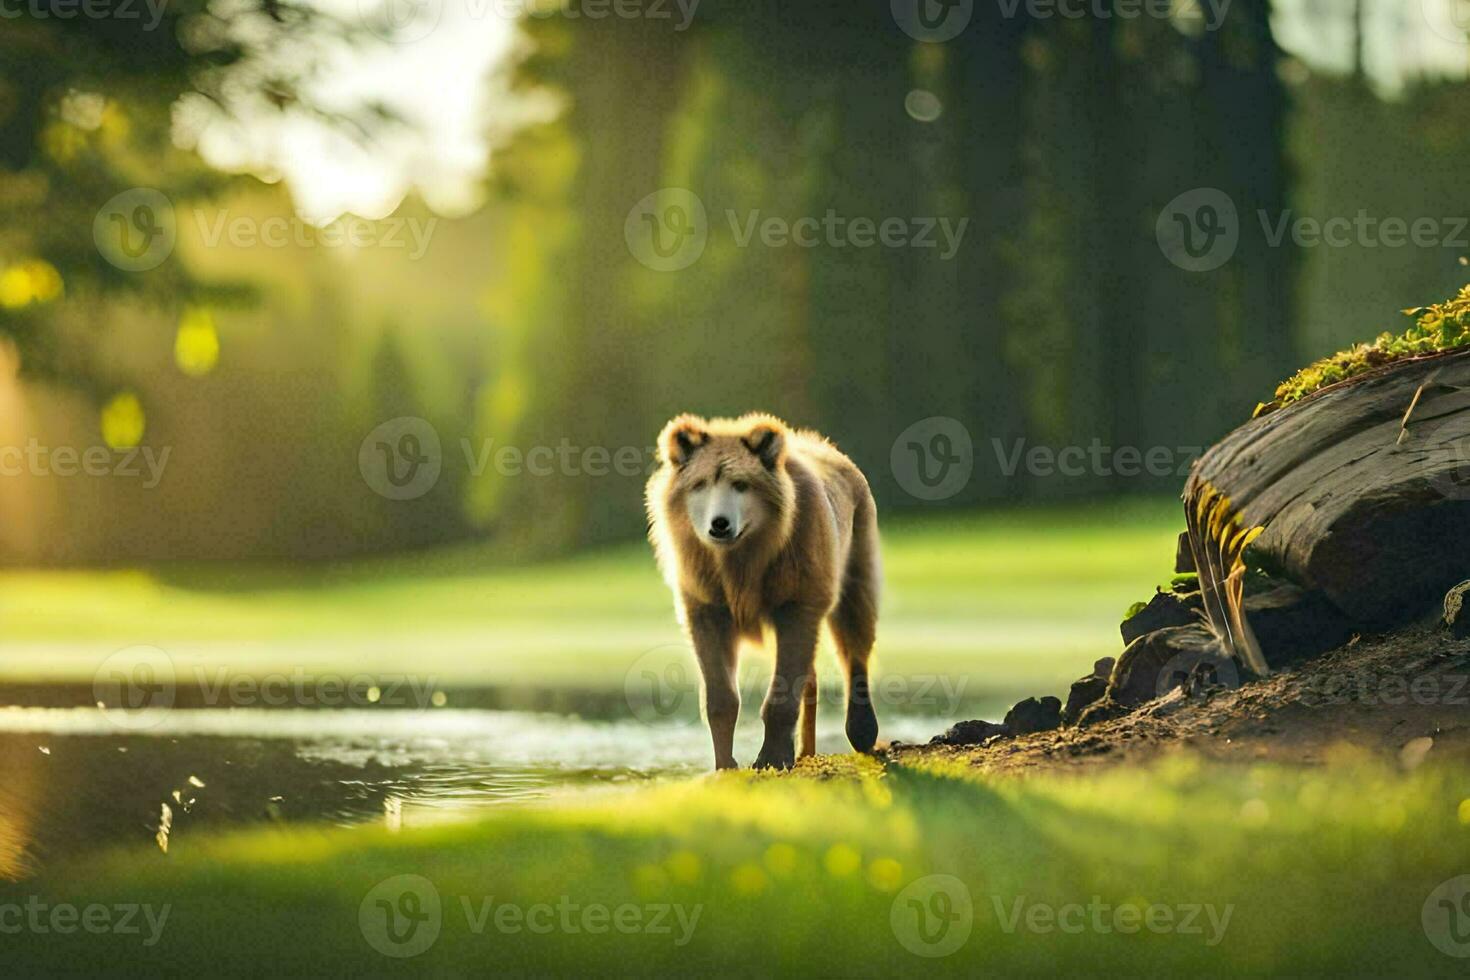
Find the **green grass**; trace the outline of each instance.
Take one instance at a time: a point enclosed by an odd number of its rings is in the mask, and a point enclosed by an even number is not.
[[[1108,974],[1463,975],[1464,964],[1431,946],[1420,914],[1433,888],[1470,870],[1470,790],[1462,773],[1424,768],[1408,776],[1350,756],[1307,770],[1212,764],[1181,756],[1149,769],[991,781],[944,765],[851,776],[855,764],[827,759],[835,779],[764,778],[745,773],[501,812],[477,822],[415,829],[273,830],[188,842],[173,854],[119,853],[60,866],[39,890],[34,884],[0,891],[0,902],[143,903],[170,909],[157,943],[143,946],[144,936],[22,933],[4,937],[6,971],[19,975],[128,969],[141,973],[489,973],[519,975],[729,974],[818,976]],[[369,939],[389,949],[378,899],[401,909],[402,874],[426,879],[440,903],[438,938],[412,959],[385,958]],[[633,907],[648,922],[659,905],[683,910],[686,932],[670,910],[671,933],[590,934],[579,923],[591,905]],[[930,911],[930,938],[969,936],[949,955],[929,959],[911,899]],[[532,916],[545,935],[494,917],[499,906],[553,908]],[[949,875],[952,900],[936,899],[932,875]]]
[[[852,757],[827,757],[796,777],[739,773],[632,789],[581,791],[467,820],[418,824],[422,811],[408,811],[401,827],[290,826],[211,835],[176,827],[168,855],[148,846],[47,860],[41,877],[0,887],[0,946],[7,975],[127,973],[641,975],[924,976],[1118,974],[1463,975],[1464,962],[1437,951],[1420,918],[1433,889],[1470,871],[1470,785],[1463,772],[1427,766],[1407,775],[1345,750],[1310,769],[1218,764],[1180,755],[1152,767],[994,779],[940,761],[886,769]],[[642,650],[680,640],[646,549],[627,547],[537,567],[497,567],[468,550],[324,569],[186,568],[0,575],[1,664],[29,663],[25,675],[88,679],[100,656],[132,643],[159,644],[182,663],[233,663],[238,669],[415,670],[462,682],[616,687]],[[888,672],[941,672],[986,686],[1053,690],[1117,647],[1121,612],[1169,575],[1179,504],[1162,502],[892,521],[885,526],[888,597],[879,653]],[[380,900],[403,910],[404,874],[438,912],[438,936],[412,959],[391,958]],[[167,916],[153,944],[146,915],[133,918],[141,933],[62,931],[50,925],[56,903],[78,908],[143,904]],[[629,917],[595,935],[582,923],[590,907]],[[931,939],[965,940],[943,957],[918,929],[922,909]],[[670,932],[639,931],[632,916],[669,925]],[[14,844],[0,814],[0,850]]]
[[[107,654],[136,644],[162,647],[180,668],[228,666],[238,673],[302,670],[400,673],[407,668],[447,684],[546,685],[615,689],[634,660],[656,646],[682,643],[667,593],[646,546],[633,544],[562,561],[523,567],[496,566],[477,551],[463,549],[361,564],[316,567],[176,566],[147,569],[0,573],[0,679],[65,679],[88,681]],[[886,596],[878,648],[879,671],[964,677],[971,690],[1044,693],[1087,671],[1094,659],[1118,652],[1117,625],[1128,606],[1168,579],[1181,518],[1178,501],[1158,500],[1080,507],[1017,510],[889,521],[885,525]]]

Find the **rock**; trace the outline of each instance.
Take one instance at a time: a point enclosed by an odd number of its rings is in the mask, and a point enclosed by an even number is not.
[[[1202,625],[1170,627],[1149,633],[1133,641],[1120,656],[1110,679],[1107,696],[1110,701],[1124,708],[1133,708],[1164,694],[1183,683],[1201,662],[1212,664],[1221,682],[1230,687],[1239,687],[1239,673],[1233,662],[1222,654],[1212,634]]]
[[[1074,682],[1071,686],[1066,703],[1061,713],[1062,723],[1068,725],[1075,725],[1084,710],[1104,696],[1108,686],[1108,678],[1095,673]]]
[[[997,724],[981,720],[969,720],[957,723],[931,740],[930,744],[958,746],[979,745],[993,737],[1007,737],[1013,733],[1005,724]]]
[[[1246,595],[1242,604],[1248,622],[1268,665],[1274,670],[1310,659],[1344,644],[1354,632],[1352,622],[1319,592],[1306,590],[1290,583],[1277,580],[1266,590]]]
[[[1077,728],[1085,728],[1095,724],[1116,719],[1129,713],[1133,709],[1120,705],[1105,696],[1083,710],[1078,719]]]
[[[1052,696],[1046,696],[1041,698],[1028,698],[1015,704],[1006,715],[1004,724],[1013,734],[1022,735],[1051,730],[1061,726],[1061,700]]]
[[[1444,597],[1443,606],[1443,622],[1456,638],[1463,639],[1470,635],[1470,613],[1464,609],[1466,592],[1470,592],[1470,580],[1466,580],[1451,588]]]
[[[1176,574],[1183,574],[1192,573],[1197,571],[1189,541],[1188,530],[1180,533],[1176,546],[1176,556],[1174,570]]]
[[[1191,603],[1187,598],[1173,593],[1156,592],[1146,605],[1138,612],[1119,625],[1125,646],[1142,635],[1166,628],[1192,625],[1200,621],[1195,610],[1200,607]]]
[[[1084,709],[1105,695],[1109,679],[1116,663],[1116,658],[1105,657],[1096,660],[1091,673],[1073,682],[1070,688],[1066,702],[1061,712],[1062,725],[1075,725]]]

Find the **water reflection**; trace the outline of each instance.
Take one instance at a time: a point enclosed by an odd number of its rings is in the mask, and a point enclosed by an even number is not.
[[[397,829],[480,808],[547,797],[561,791],[701,773],[708,767],[708,737],[697,718],[650,724],[628,717],[597,718],[578,713],[455,707],[423,710],[240,708],[176,708],[164,712],[143,732],[120,728],[101,709],[78,704],[85,691],[7,689],[8,707],[0,707],[0,878],[33,877],[57,860],[120,844],[154,851],[162,861],[207,833],[250,824],[313,821],[342,825],[380,822]],[[936,718],[886,718],[889,737],[923,738],[937,730]],[[847,751],[839,713],[828,712],[818,734],[822,751]],[[738,733],[737,748],[749,761],[760,741],[760,720],[751,710]],[[455,695],[451,705],[476,699]]]
[[[397,827],[447,811],[543,797],[562,787],[648,778],[694,768],[667,757],[655,766],[581,766],[574,757],[531,764],[525,748],[500,747],[495,732],[475,734],[461,717],[457,737],[395,733],[392,717],[349,718],[347,712],[302,712],[312,718],[282,717],[282,712],[200,711],[219,718],[168,718],[167,733],[117,734],[95,727],[87,709],[31,709],[0,714],[0,877],[31,876],[50,861],[104,845],[153,842],[160,851],[176,851],[198,833],[251,823],[314,820],[346,825],[382,819]],[[488,729],[515,726],[515,719],[490,716]],[[271,737],[252,737],[247,730],[269,725]],[[240,729],[240,734],[207,734],[210,729]],[[311,733],[310,721],[336,722]],[[80,712],[86,717],[60,717],[62,712]]]

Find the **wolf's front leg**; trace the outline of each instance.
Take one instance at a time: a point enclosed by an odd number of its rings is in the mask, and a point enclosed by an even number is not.
[[[737,645],[731,614],[722,606],[688,603],[685,609],[692,641],[703,678],[705,713],[712,737],[716,769],[739,768],[733,753],[733,738],[739,711],[740,701],[736,678]]]
[[[773,616],[777,645],[775,668],[770,689],[762,709],[765,731],[763,745],[754,764],[755,768],[790,769],[795,761],[794,737],[800,702],[814,667],[815,653],[822,615],[821,611],[797,605],[788,605],[777,610]]]

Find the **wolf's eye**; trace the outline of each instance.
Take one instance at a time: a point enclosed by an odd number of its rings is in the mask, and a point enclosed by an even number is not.
[[[747,482],[736,480],[738,481],[733,481],[732,486],[737,493],[744,493],[750,488]]]
[[[702,490],[706,487],[707,481],[703,479],[697,481],[692,485],[691,489],[696,492]]]

